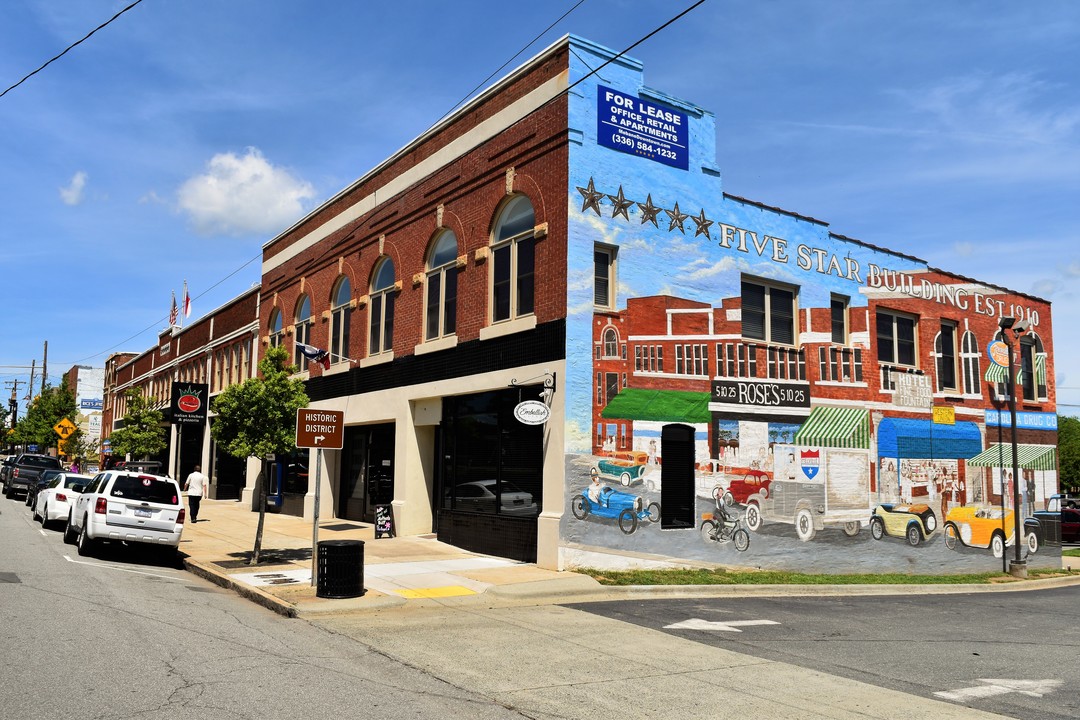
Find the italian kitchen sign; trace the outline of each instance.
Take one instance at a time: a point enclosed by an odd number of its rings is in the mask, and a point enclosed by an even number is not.
[[[689,130],[687,114],[599,84],[597,91],[598,120],[597,125],[598,144],[614,150],[639,156],[684,170],[689,167]]]
[[[207,415],[208,389],[208,384],[173,382],[171,392],[171,412],[173,424],[198,424],[205,423]]]
[[[729,380],[717,380],[712,382],[712,402],[733,405],[786,408],[810,408],[810,383],[781,383],[734,379]]]

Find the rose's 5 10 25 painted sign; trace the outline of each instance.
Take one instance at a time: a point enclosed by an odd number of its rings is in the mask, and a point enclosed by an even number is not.
[[[782,383],[740,380],[718,380],[712,382],[712,402],[737,405],[768,407],[803,408],[810,408],[810,387],[808,383]]]
[[[619,151],[640,156],[684,170],[689,166],[689,131],[687,115],[640,98],[600,85],[597,90],[598,121],[597,126],[598,143],[602,146]]]

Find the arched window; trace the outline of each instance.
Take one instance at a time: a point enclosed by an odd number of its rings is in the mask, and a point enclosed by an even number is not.
[[[369,356],[393,351],[393,325],[395,278],[393,261],[387,256],[376,268],[371,285],[370,298],[370,317]]]
[[[425,315],[425,340],[432,340],[456,334],[456,306],[458,241],[455,234],[449,230],[444,230],[438,237],[432,248],[427,264]]]
[[[281,311],[275,307],[271,313],[269,325],[269,343],[271,347],[277,347],[281,346],[283,338],[283,319]]]
[[[299,344],[310,344],[312,322],[311,313],[311,301],[307,295],[303,295],[297,302],[294,320],[295,325],[294,346],[294,362],[302,372],[308,368],[308,358],[299,350]]]
[[[961,348],[961,356],[963,376],[963,391],[965,395],[981,395],[981,352],[974,333],[968,330],[962,337]]]
[[[535,223],[533,206],[527,197],[518,194],[505,205],[496,223],[492,241],[492,306],[491,315],[493,323],[510,320],[534,313],[535,238],[533,234]]]
[[[604,331],[603,342],[603,356],[609,358],[618,357],[618,336],[616,332],[613,328],[608,328]]]
[[[351,286],[347,276],[342,276],[337,280],[332,297],[330,339],[330,363],[336,363],[348,360],[350,327],[351,321]]]

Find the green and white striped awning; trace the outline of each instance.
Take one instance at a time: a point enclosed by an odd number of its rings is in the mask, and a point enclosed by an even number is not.
[[[1008,369],[991,361],[984,375],[984,380],[996,383],[1008,383]]]
[[[1057,451],[1056,446],[1024,444],[1017,444],[1017,451],[1019,466],[1024,469],[1057,471]],[[989,448],[966,460],[967,466],[988,467],[997,467],[1003,464],[1007,468],[1012,467],[1012,445],[1007,443],[1003,444],[993,443]]]
[[[793,442],[797,445],[812,447],[824,447],[869,449],[869,414],[865,408],[819,406],[812,409],[809,416],[796,433]]]

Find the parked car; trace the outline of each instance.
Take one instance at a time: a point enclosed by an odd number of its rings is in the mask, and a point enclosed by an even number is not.
[[[28,487],[25,502],[28,507],[33,507],[39,492],[48,485],[51,481],[64,472],[63,470],[53,469],[47,469],[40,475],[36,481],[30,483]]]
[[[874,538],[880,540],[886,535],[906,538],[910,545],[917,546],[935,532],[938,527],[938,519],[928,504],[902,504],[884,503],[876,507],[872,512],[870,522],[871,533]]]
[[[33,510],[34,519],[39,520],[44,528],[48,528],[51,523],[59,521],[67,521],[72,505],[84,488],[94,479],[90,476],[71,473],[61,473],[53,477],[46,487],[38,491]]]
[[[10,499],[27,491],[31,483],[35,482],[44,470],[51,469],[63,470],[60,462],[56,457],[31,453],[23,453],[10,462],[4,469],[4,493],[6,498]]]
[[[620,528],[626,535],[635,532],[640,521],[657,522],[661,519],[661,508],[659,503],[653,502],[646,504],[644,499],[631,493],[617,491],[607,485],[600,490],[598,502],[592,502],[587,493],[574,496],[571,502],[572,513],[578,519],[584,519],[591,514],[602,518],[617,519]]]
[[[953,549],[958,542],[968,547],[990,548],[995,558],[1002,558],[1006,547],[1011,546],[1014,541],[1014,510],[988,506],[963,506],[952,508],[947,514],[943,529],[946,547]]]
[[[1061,510],[1061,536],[1062,542],[1069,543],[1080,543],[1080,508],[1066,508]]]
[[[496,479],[490,479],[459,484],[455,488],[456,509],[476,512],[495,513],[498,499],[498,513],[505,515],[535,516],[539,513],[532,494],[521,490],[509,482],[504,480],[498,489]],[[500,490],[497,498],[496,489]]]
[[[150,544],[160,547],[174,555],[182,533],[186,513],[181,501],[181,491],[177,482],[169,477],[125,471],[113,470],[98,474],[77,498],[71,508],[64,537],[65,542],[77,544],[80,555],[90,555],[100,541]]]
[[[624,486],[628,486],[642,479],[647,469],[648,454],[640,451],[615,451],[608,457],[600,458],[591,470],[591,475],[600,477],[612,481],[618,481]]]
[[[752,468],[747,469],[736,475],[730,480],[726,488],[721,485],[715,485],[713,492],[713,497],[723,502],[725,506],[732,507],[735,503],[745,504],[751,495],[758,494],[763,498],[767,498],[769,494],[769,486],[772,480],[768,472]]]
[[[1062,512],[1054,511],[1035,511],[1032,516],[1024,519],[1024,541],[1030,555],[1036,553],[1044,546],[1057,546],[1061,544]]]

